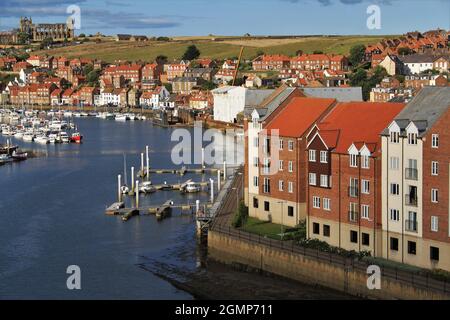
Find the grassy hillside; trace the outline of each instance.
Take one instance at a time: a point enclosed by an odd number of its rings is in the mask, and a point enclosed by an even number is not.
[[[343,37],[311,37],[280,39],[269,39],[265,38],[257,39],[228,39],[224,41],[213,41],[209,39],[178,40],[167,42],[149,42],[141,43],[106,41],[99,43],[90,42],[76,46],[35,52],[40,55],[44,53],[56,56],[98,58],[108,62],[112,62],[117,59],[132,60],[130,61],[139,60],[152,61],[157,55],[164,55],[171,59],[176,59],[181,57],[188,45],[194,44],[200,49],[202,57],[222,59],[237,56],[241,45],[245,45],[244,58],[254,58],[259,50],[267,54],[273,54],[278,53],[294,56],[297,50],[302,50],[306,53],[311,53],[317,49],[326,53],[332,53],[347,54],[352,46],[359,44],[365,44],[375,43],[384,38],[383,36],[345,36]]]

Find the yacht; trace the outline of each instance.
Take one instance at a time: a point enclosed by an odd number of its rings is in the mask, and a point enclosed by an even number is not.
[[[42,136],[39,136],[35,138],[35,142],[39,143],[40,144],[49,144],[50,142],[49,138],[45,136],[41,135]]]
[[[197,183],[193,182],[189,182],[186,184],[185,191],[188,193],[196,193],[201,191],[201,186]]]
[[[60,132],[59,137],[60,141],[63,143],[69,143],[70,141],[69,135],[65,132]]]
[[[128,119],[126,115],[124,114],[118,114],[115,116],[115,120],[118,121],[127,121]]]
[[[147,194],[156,192],[156,188],[153,186],[151,182],[143,182],[142,185],[140,185],[139,189],[140,193],[144,193]]]
[[[23,140],[27,142],[32,142],[34,139],[34,135],[35,134],[31,133],[28,132],[23,135]]]

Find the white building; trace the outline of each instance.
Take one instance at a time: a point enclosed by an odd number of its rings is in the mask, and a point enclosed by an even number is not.
[[[101,92],[100,97],[101,105],[111,105],[118,106],[120,102],[120,95],[121,89],[105,89]]]
[[[430,70],[434,68],[434,61],[437,60],[437,57],[429,55],[423,54],[416,54],[412,55],[405,56],[400,58],[403,63],[403,70],[405,74],[419,74],[425,71]]]
[[[214,90],[212,92],[214,99],[214,120],[219,121],[234,123],[237,121],[237,115],[243,112],[245,107],[256,106],[259,104],[273,92],[273,90],[252,90],[242,87],[225,86]]]

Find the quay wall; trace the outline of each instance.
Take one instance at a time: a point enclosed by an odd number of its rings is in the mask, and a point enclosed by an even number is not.
[[[305,283],[327,287],[360,297],[372,299],[424,299],[428,300],[435,299],[441,300],[450,299],[450,291],[434,290],[418,285],[414,285],[414,279],[406,279],[406,282],[381,275],[381,290],[368,290],[367,285],[368,275],[366,270],[348,264],[340,265],[324,259],[320,259],[294,251],[278,248],[252,240],[238,237],[212,228],[208,234],[208,258],[227,264],[241,266],[247,269],[273,274]]]

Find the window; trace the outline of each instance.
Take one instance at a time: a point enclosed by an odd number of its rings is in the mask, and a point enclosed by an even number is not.
[[[391,237],[390,240],[390,249],[393,251],[398,251],[399,245],[399,243],[398,238]]]
[[[294,207],[290,206],[288,206],[288,215],[289,217],[293,217],[294,215]]]
[[[351,154],[350,157],[350,167],[357,167],[358,163],[357,159],[357,155],[353,154]]]
[[[399,143],[399,136],[400,136],[399,132],[391,132],[390,135],[390,142],[393,143]]]
[[[258,176],[254,176],[253,179],[253,183],[254,187],[258,187],[259,185],[259,178]]]
[[[279,142],[279,149],[282,150],[283,150],[284,146],[284,142],[283,139],[280,139]]]
[[[416,255],[417,250],[416,249],[416,242],[410,241],[408,241],[408,254],[415,255]]]
[[[270,211],[270,203],[268,201],[264,201],[264,209],[266,212]]]
[[[279,160],[279,171],[283,171],[284,169],[283,170],[284,165],[284,161],[283,160]]]
[[[289,161],[288,164],[288,170],[291,174],[293,171],[293,161]]]
[[[253,200],[253,206],[254,208],[258,208],[259,206],[259,202],[258,198],[254,197]]]
[[[437,134],[433,134],[432,137],[432,148],[438,148],[439,146],[439,135]]]
[[[293,193],[293,182],[288,182],[288,191],[289,193]]]
[[[434,176],[437,176],[438,174],[438,162],[434,161],[432,161],[431,166],[432,167],[431,172],[432,170],[431,174]]]
[[[439,193],[438,189],[432,189],[431,192],[431,201],[434,203],[438,203],[439,201]]]
[[[283,191],[284,189],[284,181],[283,180],[279,180],[279,191]]]
[[[408,133],[408,144],[411,145],[417,145],[417,134],[415,133]]]
[[[328,161],[328,152],[326,151],[320,151],[320,162],[323,163],[327,163]]]
[[[435,247],[432,247],[431,245],[430,250],[430,259],[435,261],[439,261],[439,248]]]
[[[288,149],[289,151],[293,151],[294,149],[294,142],[291,140],[289,140],[288,143]]]
[[[260,138],[256,137],[253,139],[253,143],[254,147],[259,147],[259,139]]]
[[[390,169],[393,170],[399,170],[399,158],[397,157],[390,157]]]
[[[350,241],[353,243],[358,243],[358,233],[355,231],[350,231]]]
[[[370,160],[369,156],[362,156],[361,158],[362,162],[361,167],[365,169],[369,169],[370,167]]]
[[[264,178],[263,191],[265,193],[270,193],[270,179],[268,178]]]
[[[320,209],[321,205],[320,203],[321,201],[320,197],[313,196],[313,208],[315,208]]]
[[[323,209],[327,211],[330,211],[331,209],[331,200],[328,198],[323,198]]]
[[[323,225],[323,235],[326,237],[330,237],[330,226],[328,225]]]
[[[270,154],[270,140],[269,138],[265,138],[264,140],[263,149],[266,154]]]
[[[361,185],[362,193],[365,194],[370,194],[370,181],[368,180],[363,180],[361,181]]]
[[[439,228],[439,218],[436,216],[432,216],[431,219],[431,231],[434,232],[438,232]]]
[[[358,179],[354,178],[350,178],[349,195],[351,197],[357,197],[358,195]]]
[[[328,176],[326,175],[321,175],[320,178],[320,186],[322,187],[326,187],[330,186],[328,184]]]
[[[367,219],[367,221],[370,217],[370,206],[368,205],[361,205],[361,216],[363,219]]]
[[[264,158],[263,165],[263,173],[265,174],[269,174],[270,172],[270,159],[266,158]]]
[[[309,183],[310,185],[314,185],[315,187],[316,183],[316,174],[314,173],[309,173]]]
[[[390,219],[393,221],[399,221],[400,219],[400,214],[398,209],[390,209]]]
[[[390,187],[390,191],[391,195],[399,195],[399,184],[393,183],[391,183]]]
[[[320,233],[320,224],[318,223],[313,223],[313,233],[319,235]]]
[[[258,157],[254,157],[253,161],[254,167],[259,167],[259,158]]]
[[[309,161],[312,162],[316,162],[316,151],[314,150],[309,150]]]
[[[362,233],[362,245],[366,246],[370,246],[370,235],[366,233]]]

